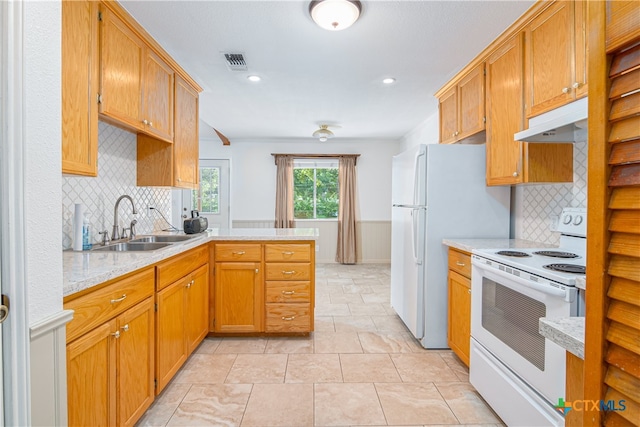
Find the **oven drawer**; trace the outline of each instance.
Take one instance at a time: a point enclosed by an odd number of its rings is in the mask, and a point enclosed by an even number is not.
[[[448,268],[466,277],[467,278],[471,278],[471,257],[469,253],[464,252],[460,251],[450,248],[448,256]]]

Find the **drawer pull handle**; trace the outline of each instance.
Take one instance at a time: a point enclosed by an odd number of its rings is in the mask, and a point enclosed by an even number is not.
[[[110,302],[112,304],[120,302],[126,299],[126,294],[123,294],[122,297],[115,299],[111,299]]]
[[[463,263],[462,263],[458,261],[456,261],[456,265],[462,267],[463,267],[467,264]]]
[[[245,253],[245,251],[233,251],[232,254],[237,255],[244,255]]]
[[[120,331],[115,331],[117,332],[111,333],[111,337],[112,336],[117,339],[120,337]]]
[[[282,294],[285,295],[291,295],[295,294],[295,291],[284,291],[283,289]]]
[[[288,256],[292,255],[296,252],[290,251],[283,251],[282,254]]]
[[[288,317],[282,316],[281,319],[285,321],[291,321],[295,319],[295,316]]]
[[[297,273],[294,270],[290,271],[284,271],[283,269],[282,274],[287,275],[291,275]]]
[[[121,328],[122,330],[126,332],[129,331],[129,326],[130,325],[126,324],[122,327]]]

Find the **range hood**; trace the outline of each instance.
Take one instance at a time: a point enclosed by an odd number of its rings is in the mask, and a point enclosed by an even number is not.
[[[586,97],[553,110],[534,117],[529,120],[529,129],[514,134],[514,140],[518,141],[539,142],[565,142],[586,141],[587,137],[588,98]]]

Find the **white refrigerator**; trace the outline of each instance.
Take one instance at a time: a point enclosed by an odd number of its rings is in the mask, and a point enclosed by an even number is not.
[[[392,241],[391,264],[391,305],[422,346],[430,349],[447,348],[447,269],[448,247],[442,244],[443,238],[509,238],[510,214],[510,187],[485,187],[485,145],[459,145],[428,144],[414,147],[393,157],[392,170]]]

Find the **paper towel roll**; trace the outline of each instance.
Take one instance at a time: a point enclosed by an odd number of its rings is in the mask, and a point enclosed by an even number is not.
[[[73,251],[82,251],[83,247],[82,234],[83,221],[84,211],[85,210],[83,204],[75,204],[74,216],[73,221]]]

